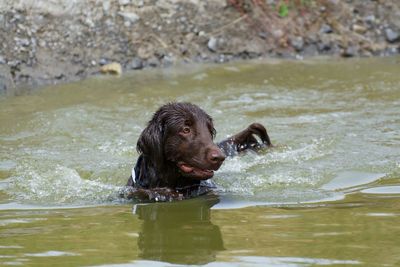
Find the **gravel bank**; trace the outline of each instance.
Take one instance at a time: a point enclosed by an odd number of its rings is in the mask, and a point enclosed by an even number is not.
[[[153,67],[164,67],[183,62],[224,62],[240,59],[279,57],[300,59],[304,57],[323,55],[348,57],[371,56],[385,56],[399,54],[400,46],[400,0],[349,0],[345,1],[333,0],[89,0],[2,0],[0,4],[0,92],[8,92],[16,87],[27,86],[31,87],[83,79],[88,76],[98,74],[100,66],[113,62],[120,63],[124,71]]]

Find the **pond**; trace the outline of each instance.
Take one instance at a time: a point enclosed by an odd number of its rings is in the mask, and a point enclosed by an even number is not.
[[[75,83],[54,86],[0,97],[0,264],[30,266],[166,266],[189,265],[224,266],[344,266],[356,265],[379,266],[400,266],[400,57],[347,60],[323,59],[296,61],[269,60],[218,65],[187,66],[158,70],[150,70],[128,73],[120,77],[101,76]],[[188,101],[199,105],[214,118],[218,141],[239,131],[252,122],[260,122],[266,126],[275,147],[227,159],[214,178],[218,187],[214,194],[180,202],[140,204],[120,199],[117,192],[126,181],[138,155],[135,149],[137,138],[154,111],[161,105],[171,101]]]

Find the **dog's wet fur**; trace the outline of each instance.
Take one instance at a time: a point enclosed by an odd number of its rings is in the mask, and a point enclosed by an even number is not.
[[[157,110],[140,136],[137,143],[137,150],[140,155],[125,188],[123,193],[124,197],[147,201],[165,201],[188,198],[209,192],[213,186],[209,179],[213,177],[214,171],[218,170],[227,156],[233,156],[244,150],[250,149],[255,150],[264,146],[272,146],[270,139],[264,126],[258,123],[253,123],[239,133],[216,144],[212,141],[216,134],[212,118],[204,111],[196,105],[189,103],[168,103]]]

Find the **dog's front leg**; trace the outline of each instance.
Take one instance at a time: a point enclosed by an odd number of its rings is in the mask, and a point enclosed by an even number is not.
[[[218,143],[219,148],[222,149],[227,156],[232,156],[242,151],[249,149],[255,150],[265,146],[271,147],[272,145],[266,129],[262,124],[258,123],[253,123],[244,130]],[[258,141],[256,137],[258,137],[261,142]]]
[[[120,193],[120,196],[127,199],[133,199],[137,200],[141,202],[167,202],[175,200],[181,200],[185,197],[184,196],[175,190],[168,188],[164,187],[160,188],[145,189],[143,188],[136,188],[127,186],[124,190],[124,192]]]

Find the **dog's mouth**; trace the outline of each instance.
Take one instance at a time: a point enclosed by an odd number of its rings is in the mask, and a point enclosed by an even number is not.
[[[189,178],[194,178],[202,180],[205,180],[213,177],[214,173],[215,170],[211,169],[203,169],[195,167],[183,162],[179,162],[177,165],[180,170],[184,176],[191,177]]]

